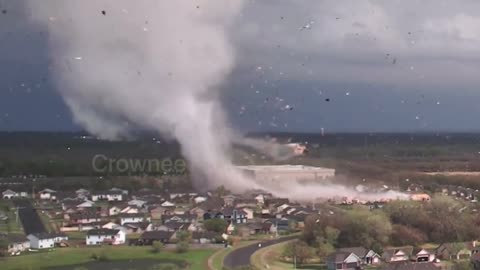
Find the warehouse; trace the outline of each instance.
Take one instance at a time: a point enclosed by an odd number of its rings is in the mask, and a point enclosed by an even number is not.
[[[277,165],[257,166],[251,165],[253,166],[237,166],[246,176],[252,178],[259,183],[274,183],[286,181],[309,181],[307,182],[316,181],[322,181],[331,178],[335,176],[335,169],[329,168],[318,167],[299,165]]]

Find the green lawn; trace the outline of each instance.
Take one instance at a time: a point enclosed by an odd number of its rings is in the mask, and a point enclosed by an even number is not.
[[[38,269],[48,267],[80,264],[92,261],[91,254],[105,254],[109,260],[132,259],[172,259],[185,260],[191,265],[189,269],[196,270],[207,269],[207,260],[216,250],[193,250],[180,254],[168,251],[165,251],[155,254],[150,251],[152,247],[141,247],[117,246],[115,247],[96,247],[74,248],[58,248],[51,252],[33,253],[16,257],[10,257],[0,260],[1,270],[7,270]]]
[[[16,212],[15,214],[16,209],[14,208],[12,203],[9,201],[0,201],[0,211],[8,215],[8,220],[4,221],[0,221],[0,232],[11,233],[23,233],[23,229],[20,221],[19,219],[17,223]]]

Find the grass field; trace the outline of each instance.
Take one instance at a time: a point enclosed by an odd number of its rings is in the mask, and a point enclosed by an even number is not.
[[[180,254],[168,251],[164,251],[156,254],[151,252],[151,247],[141,247],[119,246],[116,247],[66,248],[57,249],[51,252],[43,252],[35,254],[31,254],[15,257],[10,257],[0,260],[0,268],[3,270],[19,270],[42,269],[55,266],[75,265],[94,261],[91,258],[92,254],[105,254],[109,260],[117,260],[154,259],[173,259],[187,261],[190,265],[189,269],[196,270],[207,269],[207,260],[216,250],[193,250]]]
[[[4,221],[0,221],[0,232],[9,233],[23,233],[23,229],[20,220],[17,222],[15,210],[12,203],[8,201],[0,201],[0,211],[8,216],[8,220]]]

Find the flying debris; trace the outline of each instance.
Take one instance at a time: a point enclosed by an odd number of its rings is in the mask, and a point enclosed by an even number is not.
[[[313,25],[315,22],[316,21],[312,20],[306,24],[298,29],[302,31],[303,30],[310,30]]]
[[[102,10],[101,13],[102,15],[106,15],[106,11],[104,10]]]
[[[325,101],[328,102],[331,100],[328,98],[326,98]]]
[[[394,58],[393,57],[392,64],[396,64],[397,60],[398,59]]]

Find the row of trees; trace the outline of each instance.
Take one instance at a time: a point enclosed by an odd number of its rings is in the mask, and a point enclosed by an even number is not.
[[[333,215],[310,215],[305,220],[305,228],[301,239],[309,246],[315,248],[318,255],[323,258],[339,247],[348,247],[361,246],[372,249],[378,253],[382,253],[382,247],[389,245],[401,246],[406,245],[416,246],[428,242],[440,243],[469,241],[480,238],[480,217],[466,212],[466,207],[447,196],[439,196],[433,198],[430,202],[424,203],[409,201],[398,201],[387,204],[384,209],[370,210],[363,208],[358,208]]]

